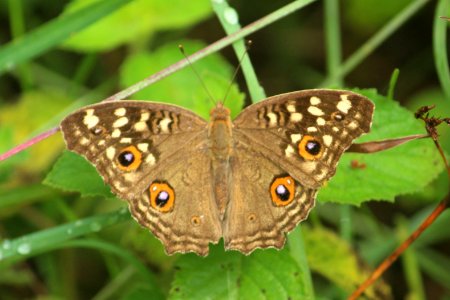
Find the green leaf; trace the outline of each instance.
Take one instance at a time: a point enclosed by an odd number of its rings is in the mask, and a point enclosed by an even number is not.
[[[205,0],[188,1],[180,0],[171,0],[169,6],[167,1],[163,0],[135,0],[118,11],[101,20],[85,30],[73,36],[65,43],[65,47],[75,50],[82,51],[100,51],[109,50],[126,43],[151,37],[158,30],[184,28],[201,20],[208,16],[211,12],[209,1]],[[94,2],[102,2],[98,0],[76,0],[71,2],[65,13],[71,13],[87,6]]]
[[[341,159],[335,177],[332,178],[327,186],[320,190],[318,197],[320,201],[328,201],[358,205],[365,201],[372,199],[377,200],[393,200],[395,196],[419,191],[429,184],[442,171],[443,167],[440,157],[431,140],[425,139],[411,141],[398,147],[372,154],[345,153]],[[362,142],[382,140],[390,138],[396,138],[414,134],[421,134],[425,133],[424,127],[421,121],[416,120],[411,112],[402,107],[396,102],[377,94],[375,90],[354,90],[370,98],[376,105],[372,129],[369,134],[360,138],[357,142]],[[352,161],[356,161],[364,167],[358,168],[352,167]]]
[[[91,24],[95,21],[110,13],[131,0],[110,0],[108,1],[100,1],[70,15],[57,18],[51,21],[22,37],[7,44],[0,49],[0,73],[34,57],[44,52],[65,40],[73,33]]]
[[[236,252],[224,252],[222,244],[210,248],[211,253],[205,258],[190,254],[182,255],[175,266],[176,271],[169,297],[169,299],[293,299],[304,299],[303,286],[300,275],[301,271],[287,250],[278,251],[273,249],[265,250],[257,250],[248,257]]]
[[[69,151],[65,151],[54,165],[51,171],[47,175],[44,181],[44,184],[67,191],[78,192],[83,196],[103,196],[109,198],[115,197],[111,193],[109,186],[105,185],[95,168],[81,156]]]
[[[139,92],[134,95],[133,99],[147,100],[171,103],[193,110],[204,118],[208,118],[210,110],[214,105],[213,101],[222,100],[229,86],[232,75],[232,69],[221,56],[214,54],[195,63],[192,68],[185,68]],[[173,43],[162,46],[151,53],[143,52],[132,55],[123,63],[121,70],[121,80],[122,86],[128,86],[164,68],[183,57],[177,45],[182,44],[187,53],[193,53],[198,50],[202,49],[205,45],[200,42],[188,41],[185,40],[178,43]],[[241,110],[244,97],[239,91],[236,84],[233,84],[226,100],[226,105],[231,111],[233,117]],[[212,100],[203,87],[202,80],[213,98]],[[201,78],[199,79],[195,74],[195,70]]]
[[[348,243],[340,238],[331,231],[321,228],[310,228],[302,226],[305,243],[308,247],[307,252],[308,262],[312,270],[326,278],[341,288],[349,294],[362,282],[368,277],[369,272],[362,269],[357,257]],[[378,284],[375,288],[383,290],[383,295],[389,294],[389,288],[383,284]],[[369,299],[375,299],[373,286],[365,292]]]

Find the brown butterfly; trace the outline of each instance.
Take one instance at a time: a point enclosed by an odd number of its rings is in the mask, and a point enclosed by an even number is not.
[[[141,225],[150,229],[163,243],[167,253],[194,252],[200,255],[208,255],[209,243],[217,243],[223,236],[226,249],[234,249],[249,255],[255,248],[283,247],[287,233],[306,217],[314,204],[317,191],[334,174],[340,157],[358,136],[370,130],[374,106],[365,96],[348,91],[319,89],[300,91],[274,96],[245,108],[233,122],[228,109],[219,102],[212,111],[209,123],[191,111],[173,105],[141,101],[126,101],[103,103],[85,107],[63,119],[61,126],[68,149],[80,154],[92,163],[115,194],[128,202],[132,215]]]

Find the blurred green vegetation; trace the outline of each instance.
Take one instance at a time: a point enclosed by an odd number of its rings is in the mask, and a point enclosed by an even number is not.
[[[428,140],[414,141],[398,148],[371,155],[344,154],[335,177],[320,193],[318,204],[302,227],[289,235],[289,241],[284,250],[257,250],[247,257],[235,252],[225,252],[222,245],[211,246],[211,254],[205,259],[192,254],[167,256],[160,242],[132,220],[123,202],[113,196],[92,167],[81,158],[64,150],[63,139],[59,133],[0,163],[0,299],[38,298],[43,299],[165,299],[231,299],[345,299],[379,262],[389,254],[448,193],[448,179],[432,142]],[[187,54],[191,54],[237,29],[239,24],[225,24],[237,20],[244,26],[292,2],[286,1],[230,1],[229,7],[222,1],[113,0],[109,1],[81,0],[68,1],[0,0],[0,154],[26,140],[59,124],[63,117],[78,107],[97,102],[182,59],[177,44],[183,44]],[[446,1],[411,0],[393,1],[324,0],[293,2],[310,4],[299,10],[286,6],[289,14],[248,36],[253,41],[248,60],[242,66],[245,76],[238,75],[227,97],[227,104],[235,116],[244,105],[257,100],[264,93],[272,95],[290,91],[320,87],[350,88],[369,97],[376,103],[373,131],[359,141],[376,140],[425,132],[420,123],[413,118],[413,112],[422,105],[436,104],[435,116],[450,116],[450,84],[447,55],[447,22],[438,16],[449,15]],[[448,299],[450,295],[450,212],[445,212],[367,294],[369,298]],[[186,68],[134,94],[132,99],[155,100],[182,105],[207,118],[212,102],[190,68]],[[194,67],[215,99],[223,99],[240,56],[230,47],[194,63]],[[445,150],[450,152],[450,129],[442,126],[440,139]],[[397,68],[400,73],[395,85],[390,84],[392,75]],[[350,167],[354,160],[367,167],[360,169]],[[253,68],[257,78],[252,80]]]

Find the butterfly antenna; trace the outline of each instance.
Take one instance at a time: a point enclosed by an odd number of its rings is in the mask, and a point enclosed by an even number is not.
[[[223,102],[224,104],[226,100],[228,95],[231,90],[232,85],[236,78],[239,70],[240,70],[244,57],[247,55],[251,45],[252,45],[252,41],[250,40],[249,39],[246,43],[246,47],[244,52],[240,58],[238,64],[230,81],[230,83],[223,98]]]
[[[197,71],[194,67],[189,58],[186,54],[184,49],[183,45],[180,44],[178,47],[192,69],[195,74],[202,85],[207,94],[214,105],[216,104],[216,100],[215,102],[214,98],[206,86],[204,82]]]

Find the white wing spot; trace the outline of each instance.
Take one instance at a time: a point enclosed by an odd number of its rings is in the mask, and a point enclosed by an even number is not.
[[[112,132],[111,137],[113,138],[117,138],[121,136],[121,131],[118,129],[116,129]]]
[[[308,127],[307,130],[309,132],[317,132],[318,131],[316,127]]]
[[[136,131],[141,132],[147,130],[147,126],[145,122],[144,121],[140,121],[140,122],[135,123],[134,128]]]
[[[287,111],[291,113],[295,113],[296,112],[296,108],[294,104],[288,104],[286,108],[287,108]]]
[[[354,121],[350,122],[347,126],[349,126],[347,127],[353,130],[357,128],[358,124]]]
[[[328,147],[330,146],[333,140],[332,136],[328,135],[324,135],[323,138],[324,144]]]
[[[141,114],[141,119],[139,120],[144,122],[148,120],[150,115],[149,112],[146,112]]]
[[[325,119],[324,119],[320,117],[318,117],[316,121],[316,123],[320,126],[326,125],[324,124],[326,123]]]
[[[313,115],[316,116],[323,116],[324,114],[324,112],[319,108],[314,106],[310,106],[309,108],[308,106],[308,112]]]
[[[290,145],[288,145],[285,150],[285,154],[287,157],[291,157],[294,153],[295,155],[295,152],[294,148]]]
[[[83,137],[80,139],[80,144],[82,145],[86,145],[90,142],[89,141],[87,138]]]
[[[128,122],[128,118],[126,117],[122,117],[118,119],[113,123],[113,127],[116,128],[121,127],[127,124]]]
[[[162,132],[165,133],[169,133],[169,129],[168,125],[173,122],[172,121],[170,118],[165,118],[161,120],[159,124],[160,127]]]
[[[154,165],[156,161],[156,160],[153,154],[152,153],[148,154],[148,155],[146,159],[146,162],[150,164],[150,165]]]
[[[296,123],[294,122],[298,122],[301,121],[303,116],[301,115],[303,114],[299,113],[293,112],[295,113],[291,113],[290,116],[290,121]]]
[[[138,149],[143,152],[147,152],[148,150],[149,144],[147,143],[139,143],[137,146]]]
[[[114,111],[114,114],[117,116],[121,117],[125,115],[126,113],[126,109],[122,107],[123,108],[119,108]]]
[[[122,138],[120,141],[120,143],[126,144],[130,144],[132,141],[132,139],[130,138]]]
[[[275,113],[271,112],[270,112],[266,115],[268,116],[270,120],[269,123],[271,126],[275,126],[277,123],[277,115]]]
[[[94,109],[87,109],[86,112],[86,114],[83,120],[83,123],[88,127],[86,128],[90,129],[94,127],[98,124],[99,120],[99,118],[95,115],[94,114]]]
[[[350,100],[348,100],[348,95],[340,95],[341,101],[339,101],[337,105],[337,109],[346,114],[347,114],[349,110],[352,106],[352,104]]]
[[[317,105],[321,103],[321,102],[320,98],[319,98],[315,96],[314,96],[310,98],[310,104],[313,105]]]
[[[115,152],[116,152],[115,148],[111,146],[112,147],[108,147],[106,150],[106,156],[111,160],[113,160],[115,156]]]
[[[290,135],[292,143],[296,144],[297,142],[301,140],[302,136],[301,134],[291,134],[291,137]]]

